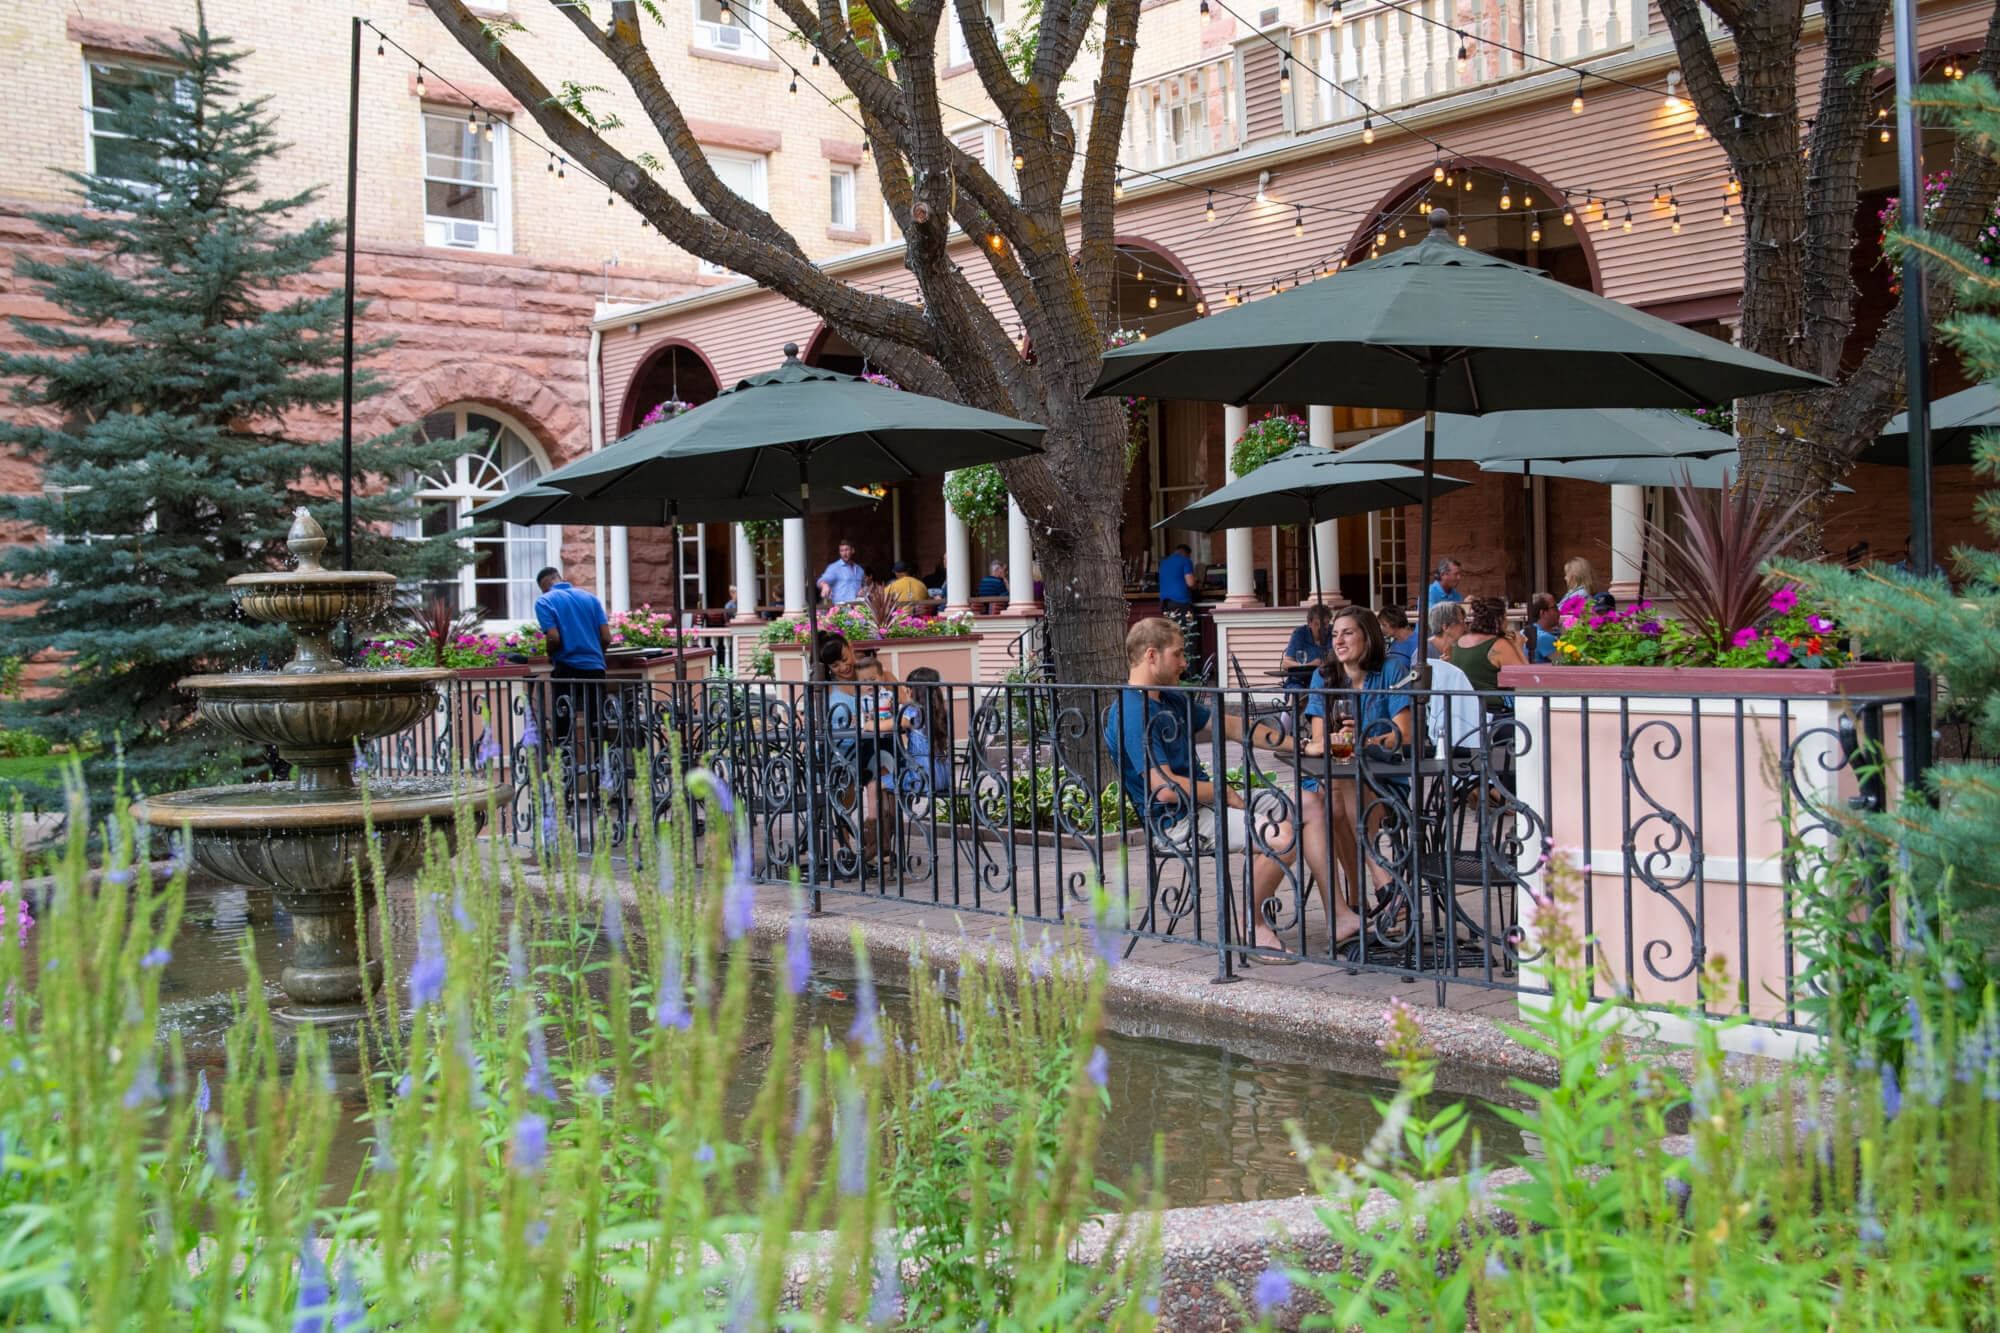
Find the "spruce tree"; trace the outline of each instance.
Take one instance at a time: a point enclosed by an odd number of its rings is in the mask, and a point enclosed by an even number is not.
[[[1918,894],[1910,907],[1921,910],[1942,898],[1955,908],[1959,927],[1991,956],[2000,953],[2000,767],[1993,761],[2000,756],[2000,553],[1965,545],[1949,553],[1951,575],[1882,564],[1854,571],[1788,562],[1783,571],[1805,585],[1851,629],[1871,656],[1926,664],[1940,686],[1940,715],[1968,740],[1964,754],[1950,755],[1930,769],[1920,790],[1869,821],[1877,833],[1906,856]],[[2000,275],[1970,249],[1937,234],[1889,237],[1892,259],[1906,246],[1915,248],[1936,277],[1954,287],[1960,313],[1940,327],[1978,381],[2000,383]],[[2000,146],[2000,92],[1982,75],[1924,90],[1927,102],[1947,115],[1963,141]],[[1987,433],[1975,445],[1976,472],[2000,480],[2000,434]],[[1976,509],[1982,524],[2000,541],[2000,490],[1982,494]]]
[[[314,293],[298,280],[334,252],[338,225],[300,217],[319,189],[270,198],[260,190],[259,170],[283,151],[263,99],[241,99],[233,76],[245,53],[208,30],[204,18],[172,46],[156,43],[163,73],[97,122],[121,140],[101,140],[97,174],[65,173],[82,190],[82,210],[35,214],[39,226],[80,255],[56,263],[22,256],[16,271],[68,317],[58,322],[13,321],[36,350],[0,358],[18,408],[0,426],[0,442],[42,466],[43,494],[0,496],[0,519],[36,528],[42,539],[0,551],[0,659],[47,654],[56,667],[52,693],[11,703],[7,721],[90,750],[99,793],[118,754],[137,789],[243,777],[248,755],[212,729],[192,724],[192,701],[174,686],[186,674],[282,662],[287,632],[236,616],[225,583],[236,574],[282,567],[294,506],[307,506],[331,534],[340,531],[340,440],[297,436],[300,423],[340,404],[343,292]],[[421,443],[413,428],[355,444],[356,564],[416,579],[441,577],[465,559],[454,533],[417,543],[388,536],[387,524],[414,513],[410,481],[428,463],[463,451],[463,441]],[[357,376],[357,397],[381,387],[366,373]]]

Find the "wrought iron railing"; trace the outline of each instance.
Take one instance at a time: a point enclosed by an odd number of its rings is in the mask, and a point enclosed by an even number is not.
[[[1128,939],[1165,939],[1213,949],[1218,981],[1263,963],[1304,960],[1433,983],[1545,992],[1534,905],[1550,888],[1550,851],[1576,865],[1562,913],[1589,939],[1594,986],[1647,1004],[1695,1006],[1798,1026],[1802,995],[1794,925],[1809,858],[1842,838],[1841,804],[1882,806],[1891,770],[1857,756],[1878,754],[1903,701],[1607,695],[1322,692],[1282,694],[1216,687],[1159,689],[1149,707],[1125,687],[1051,684],[813,684],[731,679],[625,683],[463,679],[426,723],[375,746],[373,771],[441,771],[460,764],[498,768],[520,788],[504,824],[524,843],[565,835],[586,853],[620,846],[677,796],[687,766],[702,763],[729,784],[761,877],[811,889],[1061,922],[1093,913],[1098,885]],[[1313,711],[1366,719],[1391,715],[1410,705],[1411,744],[1362,743],[1347,757],[1315,749]],[[1732,982],[1721,998],[1698,984],[1714,963]],[[1223,780],[1188,790],[1191,765]]]

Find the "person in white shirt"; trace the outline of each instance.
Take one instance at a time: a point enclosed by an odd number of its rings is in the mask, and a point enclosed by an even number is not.
[[[1433,603],[1428,610],[1430,636],[1426,643],[1432,690],[1427,709],[1427,729],[1434,753],[1447,758],[1453,749],[1476,749],[1482,744],[1483,704],[1466,673],[1450,661],[1451,648],[1465,632],[1466,622],[1462,606],[1457,602]]]

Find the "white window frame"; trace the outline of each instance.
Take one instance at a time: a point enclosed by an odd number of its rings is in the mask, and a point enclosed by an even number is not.
[[[465,224],[467,220],[437,217],[428,214],[428,199],[424,199],[423,240],[426,247],[484,253],[512,254],[512,210],[510,145],[507,121],[491,120],[491,145],[493,157],[494,223],[472,223],[483,243],[475,245],[452,244],[450,240],[455,224]],[[440,106],[421,107],[418,131],[419,172],[420,187],[426,192],[433,179],[486,188],[478,183],[430,176],[426,120],[433,117],[462,124],[464,111]]]
[[[712,167],[716,162],[731,162],[746,163],[752,166],[752,189],[746,200],[761,209],[768,210],[768,154],[732,150],[704,148],[703,151]],[[715,277],[734,276],[734,271],[704,258],[698,258],[698,270],[702,275]],[[707,214],[697,199],[693,204],[695,211]]]
[[[503,480],[501,488],[480,484],[470,471],[476,454],[460,454],[449,462],[450,480],[443,486],[420,485],[414,497],[420,502],[443,502],[453,505],[452,528],[465,526],[474,507],[531,483],[551,469],[550,461],[535,436],[510,414],[479,402],[458,402],[437,407],[424,416],[453,415],[453,435],[468,435],[471,414],[492,418],[517,437],[529,455],[519,477]],[[509,601],[514,601],[515,584],[526,581],[520,590],[527,614],[484,620],[484,632],[499,632],[534,619],[534,574],[541,566],[561,564],[561,526],[503,524],[497,537],[480,540],[510,542],[543,538],[543,552],[528,562],[533,567],[508,575]],[[477,564],[469,563],[458,568],[451,577],[457,584],[459,608],[477,606],[478,594]],[[411,537],[421,534],[421,518],[397,523],[398,536]],[[461,543],[470,550],[475,541]]]
[[[110,70],[125,70],[168,75],[175,79],[177,91],[190,92],[181,71],[161,62],[138,59],[106,59],[85,53],[82,65],[82,112],[84,124],[84,174],[98,175],[97,146],[99,139],[130,137],[99,129],[93,89],[94,71],[99,68]],[[136,186],[140,182],[126,182]]]
[[[858,229],[858,202],[859,172],[855,166],[833,162],[829,167],[829,226],[835,229],[853,231]],[[844,178],[846,182],[844,208],[840,207],[833,194],[834,182]]]
[[[694,29],[694,43],[700,49],[761,59],[770,59],[767,22],[762,0],[730,0],[730,11],[734,23],[711,22],[701,16],[701,0],[690,0]]]
[[[954,68],[972,63],[969,47],[959,19],[955,0],[945,0],[948,20],[948,42],[947,65]],[[1004,0],[984,0],[983,7],[998,36],[1005,22],[1005,11]]]

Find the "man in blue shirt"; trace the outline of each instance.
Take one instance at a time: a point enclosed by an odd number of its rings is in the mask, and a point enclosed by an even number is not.
[[[590,732],[594,734],[606,673],[605,650],[611,642],[605,610],[596,596],[561,579],[555,567],[546,567],[537,576],[538,585],[548,578],[547,590],[535,603],[536,621],[546,635],[555,680],[576,683],[563,685],[568,701],[567,717],[557,718],[556,740],[565,740],[571,733],[576,718],[583,717]]]
[[[1277,727],[1225,713],[1218,720],[1194,692],[1166,691],[1180,680],[1186,668],[1184,640],[1179,627],[1162,616],[1139,620],[1127,634],[1128,683],[1107,708],[1101,735],[1119,765],[1122,791],[1142,813],[1147,833],[1205,853],[1221,851],[1216,831],[1225,830],[1230,861],[1240,865],[1245,849],[1251,852],[1251,896],[1255,944],[1260,948],[1283,949],[1264,909],[1287,875],[1286,862],[1296,859],[1297,843],[1283,810],[1261,810],[1253,817],[1241,793],[1215,781],[1195,758],[1194,742],[1217,720],[1226,737],[1273,750],[1284,742]]]
[[[1528,603],[1528,633],[1529,659],[1531,663],[1543,664],[1553,662],[1555,645],[1560,633],[1560,615],[1555,597],[1548,593],[1535,593]]]
[[[1303,689],[1310,674],[1324,660],[1331,647],[1331,609],[1323,603],[1316,603],[1307,610],[1305,623],[1294,629],[1283,653],[1283,665],[1288,673],[1284,687],[1289,690]]]
[[[1387,657],[1397,659],[1401,664],[1400,670],[1394,670],[1393,664],[1386,668],[1392,683],[1400,682],[1407,675],[1414,664],[1419,643],[1419,637],[1410,624],[1407,614],[1398,606],[1386,605],[1376,615],[1383,634]],[[1432,605],[1440,604],[1434,598]]]
[[[842,538],[837,547],[838,558],[827,566],[818,579],[818,590],[823,600],[831,606],[853,601],[860,597],[866,576],[864,568],[854,560],[855,548],[851,541]]]
[[[1463,596],[1458,590],[1462,569],[1459,561],[1447,556],[1438,561],[1436,575],[1428,590],[1428,605],[1435,605],[1447,602],[1462,602]]]
[[[1169,603],[1190,607],[1194,600],[1194,571],[1191,559],[1191,548],[1186,543],[1175,545],[1172,552],[1162,560],[1158,571],[1159,595],[1164,610]]]

